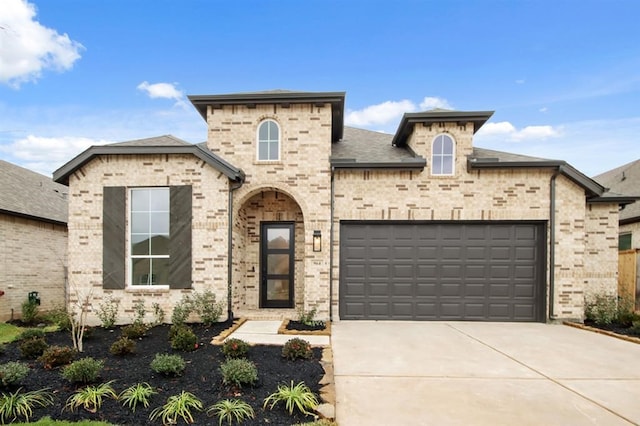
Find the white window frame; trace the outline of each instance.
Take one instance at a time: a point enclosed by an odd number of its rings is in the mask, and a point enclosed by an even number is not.
[[[256,157],[257,161],[262,162],[267,162],[280,161],[281,156],[280,155],[281,151],[282,139],[282,132],[279,124],[276,120],[268,118],[261,121],[258,125],[256,131]],[[269,147],[274,140],[277,141],[277,156],[275,159],[265,158],[267,159],[260,158],[260,148],[261,142],[267,143]],[[277,140],[273,139],[268,139],[263,142],[260,138],[260,130],[262,126],[270,122],[275,124],[278,134]],[[270,154],[270,152],[267,153]]]
[[[128,264],[129,268],[127,281],[130,288],[140,289],[141,288],[152,288],[156,289],[169,288],[169,284],[153,284],[153,281],[147,284],[134,283],[134,259],[150,259],[150,273],[153,259],[170,259],[170,255],[155,255],[151,254],[145,255],[132,255],[133,227],[133,213],[136,213],[133,209],[133,193],[137,191],[144,191],[165,190],[169,198],[168,203],[169,210],[141,210],[138,212],[157,213],[167,213],[169,216],[169,226],[170,228],[170,195],[171,197],[170,187],[166,186],[160,187],[137,187],[129,189],[128,217],[127,232],[128,241],[127,248]],[[169,234],[152,234],[150,228],[147,235],[166,235],[170,241],[171,231],[169,227]]]
[[[435,136],[432,141],[431,148],[431,175],[438,176],[453,176],[455,173],[456,147],[456,142],[454,138],[450,134],[446,133],[442,133]],[[452,147],[452,154],[436,153],[434,149],[436,141],[440,138],[447,138],[451,141]],[[438,163],[442,170],[442,159],[451,156],[451,173],[445,173],[441,170],[437,172],[435,168],[436,160],[435,162],[436,157],[440,159]]]

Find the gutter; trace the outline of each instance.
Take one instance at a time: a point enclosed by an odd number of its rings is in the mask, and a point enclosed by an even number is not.
[[[554,311],[555,295],[555,217],[556,195],[556,179],[563,171],[561,166],[559,166],[550,179],[550,206],[549,225],[550,229],[549,244],[550,245],[549,252],[549,320],[555,320],[556,318]]]
[[[232,253],[233,244],[233,192],[243,186],[244,182],[244,174],[238,181],[236,185],[230,185],[228,196],[228,279],[227,298],[228,320],[233,321],[234,317],[232,309],[233,262],[233,251]]]
[[[329,320],[333,322],[333,311],[332,307],[333,303],[333,267],[334,243],[334,203],[334,175],[335,169],[332,165],[331,169],[330,194],[330,227],[329,248],[330,254],[329,269],[330,267],[329,276]]]

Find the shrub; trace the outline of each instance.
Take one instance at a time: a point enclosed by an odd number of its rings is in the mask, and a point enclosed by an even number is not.
[[[185,352],[192,351],[197,348],[197,337],[191,329],[190,327],[182,325],[184,326],[179,326],[177,330],[171,340],[171,347],[176,350],[185,351]]]
[[[62,365],[66,365],[72,362],[78,352],[74,348],[67,346],[49,346],[38,359],[43,365],[44,369],[51,369],[58,366]]]
[[[309,359],[313,357],[313,352],[310,344],[308,341],[298,338],[292,338],[285,343],[282,350],[282,355],[283,357],[291,360],[295,360],[300,358],[305,359]]]
[[[164,425],[171,424],[177,424],[178,417],[182,418],[187,424],[192,424],[194,421],[192,411],[202,411],[203,405],[201,401],[193,394],[189,392],[183,391],[180,394],[169,397],[164,405],[153,410],[150,415],[150,421],[160,417]]]
[[[95,386],[87,386],[74,392],[68,399],[64,408],[74,412],[77,408],[82,407],[87,411],[91,413],[96,413],[101,407],[104,399],[107,398],[117,399],[118,397],[111,385],[113,381],[112,381]]]
[[[59,330],[64,331],[71,331],[71,322],[68,314],[66,310],[63,306],[57,306],[51,310],[46,313],[43,318],[46,322],[57,325]]]
[[[120,300],[109,297],[104,300],[104,302],[99,304],[96,314],[100,320],[103,328],[110,329],[114,327],[117,319],[119,308]]]
[[[21,319],[23,323],[27,324],[31,324],[35,323],[38,315],[39,310],[39,306],[35,300],[28,300],[23,302],[21,306],[22,315]]]
[[[233,385],[240,387],[247,384],[254,384],[258,378],[257,368],[254,363],[245,359],[229,359],[220,365],[220,370],[223,377],[223,383]]]
[[[216,302],[216,297],[214,293],[209,290],[202,293],[194,293],[192,299],[193,308],[198,314],[202,323],[208,326],[212,325],[218,322],[223,310],[223,303],[219,302]]]
[[[45,334],[44,330],[37,328],[31,328],[24,330],[20,335],[19,340],[27,340],[37,338],[44,338]]]
[[[29,359],[35,359],[42,355],[45,350],[47,349],[48,345],[43,337],[36,337],[34,338],[30,338],[24,339],[20,342],[19,347],[21,357]]]
[[[226,399],[218,402],[211,406],[207,410],[207,414],[217,416],[219,419],[218,425],[221,426],[225,420],[230,426],[234,420],[239,424],[245,419],[254,418],[255,414],[253,408],[247,403],[238,399]]]
[[[164,323],[165,317],[165,313],[159,303],[153,303],[152,306],[154,318],[154,322],[153,325],[160,325]]]
[[[146,310],[145,303],[143,300],[139,300],[139,301],[135,303],[134,308],[135,315],[134,319],[133,324],[144,324],[144,318],[146,315]]]
[[[63,368],[62,373],[63,378],[73,383],[90,383],[96,381],[100,375],[101,371],[104,366],[104,362],[90,357],[86,357],[76,361]]]
[[[150,365],[151,369],[155,372],[167,376],[177,376],[181,375],[185,368],[185,362],[183,358],[179,355],[171,354],[156,354],[156,355]]]
[[[314,327],[319,327],[324,326],[324,321],[314,319],[317,312],[317,308],[315,307],[309,311],[305,311],[302,307],[298,312],[298,321],[307,326]]]
[[[189,316],[194,309],[192,300],[189,295],[183,295],[182,299],[174,305],[172,313],[171,321],[173,325],[180,325],[185,324]]]
[[[222,351],[225,356],[229,358],[239,358],[244,357],[247,355],[249,348],[249,344],[241,339],[235,338],[231,338],[226,340],[225,340],[222,346]]]
[[[127,337],[122,337],[118,339],[111,345],[109,350],[112,355],[119,356],[123,356],[135,352],[136,342],[132,340]]]
[[[284,385],[279,385],[277,391],[269,395],[264,401],[263,408],[266,408],[270,404],[269,409],[273,409],[276,404],[280,402],[284,402],[286,410],[292,415],[295,408],[304,414],[309,415],[313,415],[312,411],[318,406],[318,401],[315,395],[304,382],[300,382],[294,386],[292,380],[290,386]]]
[[[33,409],[37,407],[44,407],[53,404],[54,400],[53,395],[45,389],[38,390],[27,392],[23,392],[20,388],[14,393],[0,394],[0,424],[5,424],[7,420],[13,422],[19,418],[24,418],[27,423],[33,413]]]
[[[619,298],[615,295],[604,293],[596,293],[585,298],[585,320],[593,321],[597,325],[608,325],[614,323],[620,324],[624,326],[631,326],[633,322],[638,320],[638,316],[634,312],[634,302],[624,298]]]
[[[19,362],[9,362],[5,364],[0,364],[0,385],[6,387],[19,385],[22,381],[28,374],[30,370],[29,365]]]
[[[120,393],[117,399],[121,400],[124,406],[128,406],[134,413],[138,404],[142,404],[146,409],[149,405],[151,396],[157,393],[157,392],[153,390],[149,384],[145,383],[139,383],[129,387]]]
[[[134,323],[129,325],[122,328],[121,332],[122,336],[131,339],[139,339],[145,336],[146,331],[147,333],[148,328],[145,324],[141,323]]]

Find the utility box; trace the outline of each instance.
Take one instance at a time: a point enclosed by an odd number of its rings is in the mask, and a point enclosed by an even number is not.
[[[36,305],[40,305],[41,301],[40,300],[39,293],[35,291],[33,292],[29,292],[28,295],[28,301],[31,303],[35,303]]]

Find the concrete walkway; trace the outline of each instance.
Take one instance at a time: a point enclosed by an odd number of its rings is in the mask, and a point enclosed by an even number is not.
[[[256,320],[248,320],[241,325],[232,333],[228,337],[238,338],[243,340],[248,343],[255,344],[263,344],[282,345],[291,339],[296,337],[304,339],[313,346],[329,346],[330,342],[330,337],[325,335],[305,335],[283,334],[278,334],[278,330],[282,324],[281,320],[274,321]]]
[[[439,322],[395,322],[341,321],[332,324],[332,344],[337,402],[336,417],[340,426],[377,425],[618,425],[640,424],[640,345],[561,325],[497,323]]]

